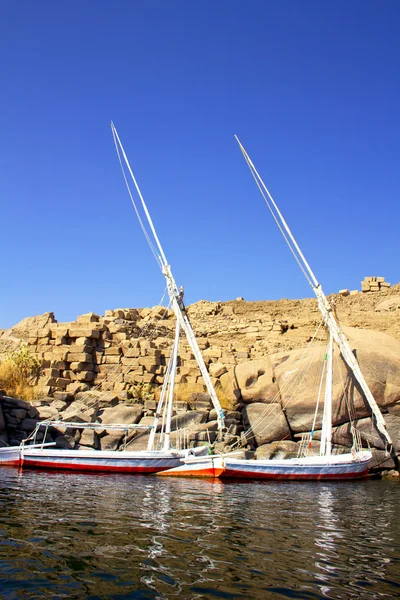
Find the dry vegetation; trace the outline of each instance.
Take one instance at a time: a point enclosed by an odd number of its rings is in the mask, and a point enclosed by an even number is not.
[[[40,394],[40,387],[38,383],[41,371],[41,365],[37,357],[30,353],[27,346],[23,346],[17,350],[3,354],[0,364],[0,389],[4,390],[8,395],[20,398],[28,401],[38,397]]]

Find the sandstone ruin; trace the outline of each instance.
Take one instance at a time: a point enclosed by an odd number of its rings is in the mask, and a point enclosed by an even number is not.
[[[42,363],[41,385],[43,397],[28,404],[21,402],[14,406],[11,398],[3,398],[4,423],[2,436],[7,425],[9,443],[17,443],[31,431],[37,419],[102,422],[105,426],[100,432],[56,431],[52,435],[65,447],[119,448],[124,435],[107,432],[106,424],[114,422],[149,422],[155,410],[157,394],[162,383],[174,336],[175,316],[167,308],[157,306],[152,308],[107,310],[103,316],[90,313],[78,317],[74,322],[58,323],[53,313],[25,319],[11,329],[0,333],[0,347],[5,351],[24,342]],[[227,423],[231,444],[237,443],[244,429],[252,427],[252,438],[246,442],[261,455],[267,455],[280,442],[279,452],[293,452],[301,433],[309,428],[314,410],[313,380],[317,370],[317,357],[312,362],[307,376],[292,398],[285,388],[285,382],[321,320],[316,299],[247,302],[239,298],[229,302],[198,302],[187,309],[214,385],[227,413]],[[379,280],[379,294],[331,295],[337,316],[356,353],[368,383],[385,415],[389,429],[400,451],[400,300],[400,283],[390,288]],[[191,443],[213,443],[216,438],[216,418],[195,360],[184,338],[182,338],[177,376],[176,436],[184,424]],[[367,430],[371,425],[370,415],[343,365],[339,368],[341,380],[335,382],[338,407],[334,416],[335,434],[334,441],[338,447],[348,445],[348,418],[343,398],[343,380],[352,396],[365,437],[376,449],[378,460],[384,460],[384,449],[376,435]],[[146,434],[138,434],[128,440],[132,448],[144,448],[147,441]],[[257,429],[258,415],[266,414],[269,424]],[[317,347],[324,348],[325,333],[322,329],[318,334]]]

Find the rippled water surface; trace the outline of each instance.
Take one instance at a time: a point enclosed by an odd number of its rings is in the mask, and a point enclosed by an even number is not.
[[[0,595],[1,599],[86,598],[92,599],[221,598],[246,598],[250,599],[301,598],[363,599],[400,597],[400,537],[399,514],[400,484],[395,481],[372,481],[341,483],[242,483],[135,476],[32,472],[2,468],[0,472]]]

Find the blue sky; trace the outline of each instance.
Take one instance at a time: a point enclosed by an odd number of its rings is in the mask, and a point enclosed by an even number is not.
[[[400,4],[396,1],[329,1],[205,0],[30,1],[2,0],[0,11],[1,134],[0,139],[1,264],[0,327],[8,327],[26,316],[53,310],[60,322],[90,311],[102,313],[109,308],[157,305],[164,291],[164,280],[140,230],[123,183],[111,137],[110,120],[115,122],[179,285],[184,284],[188,304],[200,299],[227,300],[242,296],[248,300],[311,297],[312,292],[285,245],[258,192],[232,135],[237,132],[284,214],[327,294],[344,287],[359,288],[364,275],[381,275],[393,284],[399,281],[399,152]]]

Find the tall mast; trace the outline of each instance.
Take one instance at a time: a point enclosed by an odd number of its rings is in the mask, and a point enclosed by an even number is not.
[[[222,408],[215,391],[201,353],[183,301],[183,295],[178,289],[177,285],[155,229],[154,225],[142,194],[133,173],[129,162],[114,124],[111,121],[111,128],[118,157],[128,191],[133,205],[146,238],[160,265],[163,274],[166,280],[168,292],[173,310],[178,321],[181,327],[185,333],[189,344],[196,359],[208,392],[210,396],[217,413],[218,427],[220,431],[224,428],[224,414]],[[153,240],[147,232],[139,213],[128,182],[123,165],[122,158],[126,165],[135,187],[152,234]],[[153,241],[154,241],[160,255],[157,255],[154,246]]]
[[[166,423],[164,437],[164,445],[163,449],[167,452],[170,448],[170,443],[171,423],[173,408],[174,391],[175,383],[175,377],[177,364],[178,352],[179,340],[180,324],[178,318],[176,321],[176,325],[175,342],[173,347],[172,356],[172,366],[170,376],[169,386],[168,393],[167,410]]]
[[[332,438],[332,400],[333,374],[332,370],[333,364],[333,338],[329,331],[329,341],[327,353],[326,379],[325,384],[325,388],[324,407],[322,428],[321,441],[321,455],[328,457],[331,456]]]
[[[328,300],[296,241],[277,205],[250,158],[237,136],[235,135],[238,144],[255,181],[270,211],[289,247],[291,251],[315,293],[323,319],[349,368],[353,373],[368,403],[375,418],[377,429],[385,440],[397,470],[400,470],[400,462],[394,449],[392,440],[387,430],[385,421],[368,385],[363,376],[359,365],[342,330],[336,320]]]

